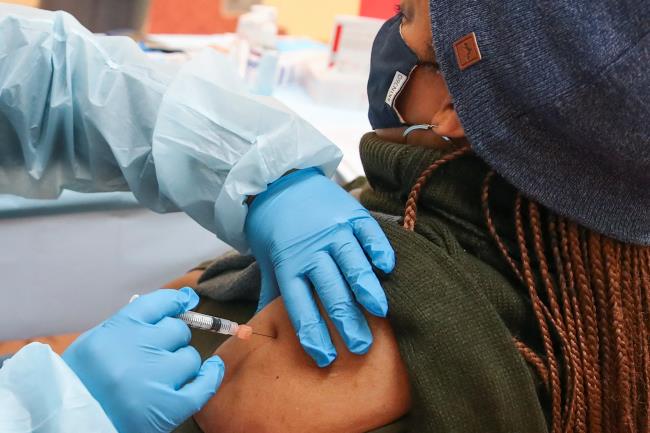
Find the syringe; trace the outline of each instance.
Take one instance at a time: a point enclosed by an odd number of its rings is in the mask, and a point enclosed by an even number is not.
[[[180,319],[192,328],[199,329],[219,334],[235,336],[240,339],[245,340],[249,339],[253,334],[273,338],[270,336],[254,332],[252,327],[248,325],[241,325],[226,319],[194,312],[193,311],[189,311],[175,317]]]
[[[191,311],[188,311],[175,317],[186,323],[189,327],[215,333],[234,336],[240,339],[245,340],[249,339],[252,335],[257,335],[269,338],[275,338],[269,335],[254,332],[252,327],[248,325],[241,325],[229,320],[213,316],[203,314]],[[133,302],[139,295],[134,295],[129,302]]]

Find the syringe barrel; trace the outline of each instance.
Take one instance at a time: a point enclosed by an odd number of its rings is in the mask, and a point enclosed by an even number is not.
[[[239,327],[237,323],[224,319],[199,313],[189,311],[176,316],[182,320],[189,326],[196,329],[200,329],[226,335],[236,335]]]
[[[239,326],[237,323],[221,318],[213,317],[214,320],[213,329],[218,329],[217,332],[221,334],[228,335],[236,335],[238,331]]]

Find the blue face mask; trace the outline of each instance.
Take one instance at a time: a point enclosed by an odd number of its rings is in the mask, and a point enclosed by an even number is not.
[[[406,44],[401,34],[402,15],[398,14],[383,25],[374,42],[371,60],[371,68],[368,85],[369,107],[369,119],[373,129],[392,128],[406,125],[406,123],[396,108],[397,101],[409,80],[413,71],[420,63],[417,56]]]

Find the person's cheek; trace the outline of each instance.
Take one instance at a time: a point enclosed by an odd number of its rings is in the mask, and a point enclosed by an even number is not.
[[[426,124],[431,122],[434,115],[440,106],[441,96],[439,90],[441,78],[438,74],[425,67],[419,66],[412,74],[407,86],[399,97],[397,103],[397,107],[404,119],[409,124]]]
[[[400,127],[398,128],[388,128],[378,129],[375,131],[378,137],[386,141],[394,143],[404,143],[406,142],[405,138],[403,134],[407,127]]]

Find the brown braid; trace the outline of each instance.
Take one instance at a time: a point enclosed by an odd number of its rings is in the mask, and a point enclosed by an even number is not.
[[[417,206],[422,188],[426,185],[430,177],[438,168],[447,163],[470,153],[471,149],[469,145],[466,145],[448,154],[432,164],[426,169],[425,169],[416,182],[410,193],[407,201],[403,226],[406,230],[410,231],[414,230],[417,217]]]
[[[529,206],[530,224],[533,235],[535,252],[539,265],[540,272],[545,289],[545,294],[548,300],[553,319],[553,324],[561,337],[561,349],[563,358],[569,361],[565,369],[565,383],[568,390],[568,396],[565,400],[563,408],[563,413],[568,413],[572,415],[565,419],[564,431],[572,431],[566,427],[571,424],[573,412],[576,402],[577,397],[576,393],[577,391],[576,384],[578,367],[575,356],[571,356],[571,339],[575,340],[575,325],[563,316],[556,293],[556,288],[550,272],[544,244],[540,213],[537,204],[530,202]],[[582,399],[582,388],[580,388],[581,396]],[[574,348],[574,354],[578,350]]]
[[[530,348],[522,342],[515,338],[514,337],[514,342],[516,347],[520,352],[523,358],[530,364],[534,367],[541,379],[547,389],[548,389],[550,385],[549,383],[548,370],[543,360],[534,350]]]
[[[639,332],[636,343],[638,349],[637,358],[634,363],[642,367],[638,373],[638,398],[646,403],[637,414],[637,423],[643,432],[648,430],[648,407],[649,403],[648,396],[649,377],[648,376],[649,348],[642,343],[648,340],[647,329],[644,318],[643,309],[643,303],[641,291],[642,284],[641,279],[639,251],[632,251],[632,278],[633,302],[636,309],[635,326],[638,326]]]
[[[631,363],[628,356],[629,337],[626,332],[625,325],[625,314],[622,303],[621,264],[621,245],[610,239],[604,239],[603,249],[606,260],[606,267],[610,290],[608,294],[611,317],[611,324],[615,349],[616,378],[614,381],[617,385],[616,399],[618,412],[616,427],[620,432],[632,432],[632,404],[630,396],[631,382]]]
[[[590,282],[588,278],[582,252],[582,244],[579,238],[579,229],[575,223],[567,223],[569,251],[572,266],[575,271],[575,284],[581,316],[584,320],[583,324],[585,328],[584,334],[585,338],[584,358],[586,398],[591,402],[587,408],[589,419],[589,432],[600,433],[602,424],[601,415],[601,398],[600,371],[598,367],[599,343],[595,299],[590,288]]]
[[[508,253],[508,249],[498,233],[492,218],[489,203],[489,191],[492,179],[496,174],[492,169],[487,175],[483,183],[482,198],[482,204],[484,216],[487,223],[488,230],[495,241],[497,246],[515,275],[523,284],[524,282],[523,277],[515,262]]]
[[[481,197],[486,226],[500,252],[518,280],[527,287],[545,351],[542,357],[520,340],[514,338],[514,345],[543,381],[551,397],[551,433],[603,433],[650,432],[650,248],[623,243],[591,231],[556,215],[531,201],[527,201],[528,219],[524,217],[524,199],[519,193],[514,204],[516,239],[521,263],[513,259],[505,243],[498,233],[490,211],[489,192],[495,173],[490,171],[484,180]],[[410,194],[405,215],[404,227],[411,231],[415,227],[417,204],[421,191],[433,172],[442,165],[469,153],[469,148],[462,148],[431,165],[422,174]],[[528,242],[533,246],[535,262],[531,259]]]
[[[631,334],[634,329],[638,329],[636,325],[636,310],[632,285],[632,271],[631,267],[632,259],[631,257],[632,253],[629,245],[623,245],[622,250],[622,262],[621,279],[622,287],[621,289],[623,310],[626,314],[624,322],[626,333],[630,338],[628,348],[628,359],[631,359],[630,366],[630,375],[632,379],[630,386],[630,397],[631,401],[636,401],[638,397],[638,381],[633,379],[638,377],[636,370],[636,365],[641,365],[638,362],[638,356],[641,352],[642,348],[638,342],[638,335]],[[636,407],[632,404],[631,411],[631,415],[633,419],[637,419],[637,412]]]
[[[585,431],[586,425],[585,390],[583,381],[584,371],[584,360],[579,345],[582,336],[580,315],[575,313],[575,292],[571,290],[569,282],[571,277],[570,264],[565,264],[559,245],[565,246],[566,242],[560,242],[563,224],[559,218],[552,217],[549,222],[549,229],[551,236],[552,253],[556,265],[563,308],[563,313],[567,322],[571,337],[569,343],[571,358],[569,362],[575,368],[573,380],[574,390],[574,404],[569,407],[570,411],[566,417],[566,425],[574,431]]]
[[[524,279],[529,290],[529,294],[531,298],[534,313],[537,319],[542,338],[548,366],[551,387],[552,411],[552,431],[561,431],[561,384],[559,372],[559,366],[556,357],[550,330],[545,316],[543,312],[543,304],[538,294],[527,247],[522,211],[522,196],[518,192],[515,204],[515,223],[518,243],[521,254]]]
[[[650,331],[647,321],[648,302],[643,293],[643,289],[644,285],[648,280],[644,282],[643,273],[644,266],[641,258],[641,254],[637,251],[635,255],[637,258],[636,262],[639,272],[634,274],[636,290],[640,299],[640,304],[642,307],[638,309],[638,320],[641,325],[641,342],[650,341]],[[640,396],[640,401],[645,401],[644,410],[641,411],[640,418],[640,423],[646,431],[650,431],[650,347],[644,344],[643,351],[643,364],[646,368],[642,368],[643,379],[642,388],[642,392]]]
[[[607,297],[605,288],[606,284],[605,267],[602,256],[602,248],[600,235],[592,234],[588,240],[588,248],[590,260],[590,271],[592,279],[594,294],[596,299],[598,315],[598,328],[600,348],[599,353],[600,366],[602,381],[602,391],[601,406],[604,411],[604,416],[602,420],[602,427],[604,432],[609,432],[613,423],[612,412],[610,409],[613,403],[615,394],[614,383],[612,382],[613,374],[613,348],[610,335],[609,326],[610,321],[609,317]]]

